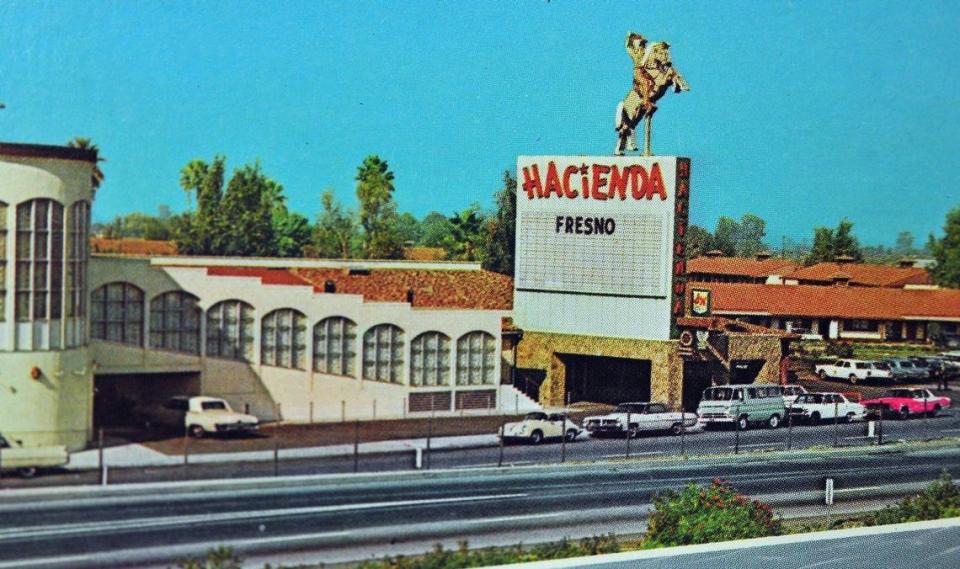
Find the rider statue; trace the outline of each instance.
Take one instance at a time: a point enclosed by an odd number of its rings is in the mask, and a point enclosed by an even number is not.
[[[644,35],[631,31],[626,37],[625,48],[634,65],[633,87],[618,107],[616,125],[618,141],[615,153],[621,156],[625,150],[637,150],[635,130],[641,120],[646,119],[645,155],[650,155],[650,121],[657,108],[655,104],[671,85],[676,92],[688,91],[689,87],[680,74],[673,68],[669,52],[670,45],[665,42],[657,42],[650,45]]]

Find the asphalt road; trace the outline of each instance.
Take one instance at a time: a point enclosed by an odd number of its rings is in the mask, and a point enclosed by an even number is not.
[[[960,475],[960,449],[887,453],[852,457],[805,457],[801,460],[762,461],[755,457],[652,466],[641,462],[518,468],[514,469],[380,474],[153,485],[143,487],[118,485],[107,489],[81,488],[0,493],[0,569],[32,567],[143,567],[153,563],[169,563],[220,544],[231,544],[247,555],[277,555],[290,550],[308,551],[324,561],[356,559],[358,552],[390,553],[404,547],[423,552],[438,540],[486,537],[485,543],[513,544],[550,531],[554,538],[615,532],[619,534],[641,532],[654,493],[720,477],[731,481],[739,491],[769,501],[779,509],[808,508],[821,509],[824,476],[836,478],[837,508],[866,504],[914,491],[935,478],[943,468]]]
[[[575,442],[563,445],[556,441],[549,441],[541,445],[513,444],[504,446],[502,460],[498,447],[435,451],[424,457],[424,469],[446,469],[528,465],[567,462],[587,462],[628,456],[657,458],[680,455],[682,450],[689,456],[725,454],[737,451],[743,452],[841,446],[846,447],[867,445],[876,441],[866,437],[866,423],[798,425],[790,429],[785,427],[774,430],[758,427],[739,433],[729,428],[689,434],[684,437],[652,434],[628,441],[624,438],[588,438],[585,433]],[[354,472],[355,462],[353,456],[305,459],[286,458],[281,450],[279,463],[257,462],[193,465],[173,467],[110,469],[109,483],[192,480],[237,477],[252,477]],[[960,411],[953,410],[934,418],[913,418],[906,420],[883,420],[884,443],[902,440],[920,440],[960,436]],[[0,482],[6,488],[98,483],[99,473],[90,471],[75,473],[49,473],[30,480],[19,479],[8,473]],[[415,464],[413,451],[379,455],[361,454],[356,461],[357,472],[413,471]]]

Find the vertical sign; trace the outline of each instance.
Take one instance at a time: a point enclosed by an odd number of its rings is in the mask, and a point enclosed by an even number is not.
[[[690,165],[690,158],[678,158],[676,162],[676,191],[674,219],[673,260],[672,266],[673,276],[671,323],[671,338],[677,338],[679,333],[676,324],[676,319],[684,315],[684,309],[686,290],[686,238],[688,226],[688,220]]]

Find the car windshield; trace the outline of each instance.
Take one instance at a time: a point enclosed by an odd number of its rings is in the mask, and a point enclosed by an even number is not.
[[[887,391],[883,397],[904,398],[912,398],[912,394],[911,390],[905,389],[893,389]]]
[[[890,365],[888,363],[882,362],[875,362],[872,364],[874,368],[884,370],[888,370],[890,369]]]
[[[621,404],[616,407],[614,413],[623,413],[642,414],[646,406],[645,404]]]
[[[226,410],[227,408],[225,403],[221,401],[206,401],[201,403],[201,408],[204,410]]]
[[[928,393],[924,390],[914,390],[913,393],[913,397],[923,399],[928,397]]]
[[[542,412],[533,412],[526,414],[523,420],[528,420],[533,421],[538,420],[542,420],[546,419],[547,415]]]

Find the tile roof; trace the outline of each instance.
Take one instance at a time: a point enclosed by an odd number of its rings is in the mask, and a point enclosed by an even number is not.
[[[406,247],[403,249],[404,259],[418,261],[441,261],[447,258],[446,250],[440,247],[424,247],[417,246],[413,247]]]
[[[123,239],[109,239],[93,237],[90,239],[91,253],[98,253],[137,256],[174,256],[178,255],[176,246],[173,241],[150,240],[129,238]]]
[[[854,285],[882,287],[901,287],[907,284],[931,284],[932,280],[926,268],[910,267],[906,268],[864,263],[849,263],[821,262],[808,267],[800,268],[784,276],[789,279],[830,283],[834,275],[842,273],[850,276],[850,283]]]
[[[796,264],[791,260],[779,258],[771,258],[760,260],[753,258],[723,257],[715,257],[701,256],[687,261],[687,274],[708,274],[741,276],[761,278],[776,274],[781,275],[796,269]]]
[[[512,310],[513,281],[510,277],[489,271],[475,270],[379,269],[359,272],[336,268],[303,269],[209,266],[206,271],[209,276],[230,276],[260,278],[262,284],[312,286],[316,293],[324,294],[325,282],[332,281],[335,285],[336,293],[362,295],[365,302],[407,302],[407,293],[411,288],[414,293],[413,306],[425,308],[444,308],[490,310]]]
[[[806,285],[777,285],[730,283],[691,283],[691,288],[706,288],[712,291],[712,310],[744,314],[768,314],[773,316],[820,317],[855,319],[879,319],[894,320],[915,318],[934,319],[960,319],[960,290],[946,289],[903,289],[897,288]]]

